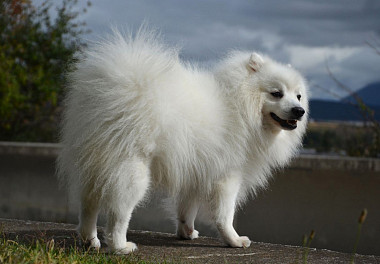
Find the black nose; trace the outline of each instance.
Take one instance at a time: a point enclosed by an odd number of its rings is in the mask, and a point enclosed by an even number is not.
[[[305,114],[305,110],[301,107],[293,107],[291,110],[293,114],[295,117],[296,118],[300,118]]]

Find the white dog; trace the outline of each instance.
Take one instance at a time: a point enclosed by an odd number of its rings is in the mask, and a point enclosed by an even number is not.
[[[153,31],[142,30],[133,37],[116,32],[108,39],[95,44],[85,52],[85,58],[76,65],[76,69],[69,76],[70,82],[66,99],[62,133],[63,148],[58,160],[58,176],[70,189],[78,192],[81,203],[79,234],[95,248],[100,247],[96,226],[98,212],[102,208],[107,216],[106,237],[109,248],[114,253],[127,254],[138,248],[135,244],[126,240],[126,234],[132,212],[152,187],[166,190],[175,202],[177,210],[177,233],[179,237],[187,239],[197,238],[199,232],[194,229],[194,221],[200,209],[207,211],[225,243],[233,247],[249,247],[251,242],[248,237],[238,235],[233,226],[235,209],[252,193],[266,185],[272,171],[287,164],[297,152],[306,127],[308,107],[306,83],[299,73],[289,66],[280,64],[258,53],[233,52],[212,71],[202,71],[179,60],[178,51],[162,45]]]

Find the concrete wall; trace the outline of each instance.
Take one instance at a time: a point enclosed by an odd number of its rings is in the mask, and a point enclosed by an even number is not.
[[[255,241],[298,245],[302,245],[302,236],[309,233],[312,229],[316,230],[316,236],[312,244],[313,247],[351,252],[355,239],[357,228],[357,220],[363,207],[368,209],[368,216],[363,228],[358,250],[359,253],[380,255],[380,159],[364,159],[317,156],[301,156],[287,169],[276,174],[268,189],[259,193],[257,197],[249,202],[239,211],[235,223],[239,233],[248,236]],[[54,162],[59,149],[58,145],[52,144],[12,143],[0,142],[0,217],[61,222],[77,222],[76,204],[70,206],[65,192],[59,189],[54,175],[55,169]],[[162,209],[159,194],[152,194],[150,202],[144,207],[137,209],[134,213],[131,224],[131,229],[138,229],[167,232],[174,232],[175,227],[167,218],[167,213]],[[215,231],[204,225],[196,227],[204,235],[214,235]],[[99,223],[105,223],[102,218]]]
[[[237,226],[240,233],[248,234],[252,240],[297,245],[302,245],[302,238],[304,234],[309,235],[312,229],[316,231],[315,239],[312,244],[313,247],[331,249],[346,252],[352,252],[357,230],[359,216],[363,208],[367,208],[368,216],[362,230],[358,251],[364,254],[371,254],[380,255],[380,159],[366,159],[338,158],[315,156],[303,156],[293,162],[292,166],[276,175],[270,187],[259,195],[254,201],[250,201],[238,215],[237,220]]]

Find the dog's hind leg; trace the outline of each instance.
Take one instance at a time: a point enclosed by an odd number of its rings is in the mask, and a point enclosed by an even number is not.
[[[225,243],[232,247],[249,247],[251,243],[250,239],[245,236],[239,236],[235,230],[233,226],[234,215],[236,207],[236,203],[241,185],[241,177],[237,174],[231,173],[231,175],[224,179],[219,182],[214,190],[210,204],[210,210],[212,214],[213,219],[220,234]]]
[[[177,210],[178,223],[177,224],[177,237],[185,239],[193,239],[198,238],[199,232],[194,229],[194,222],[199,208],[199,204],[197,200],[184,196],[183,196],[178,199]]]
[[[90,192],[89,193],[88,188],[84,188],[81,193],[81,205],[79,219],[78,233],[80,234],[81,239],[83,239],[86,245],[90,248],[99,249],[101,245],[100,241],[97,236],[97,228],[96,226],[99,209],[99,201],[95,194]]]
[[[120,167],[115,170],[117,174],[113,176],[115,180],[105,198],[105,204],[107,215],[107,221],[106,232],[107,244],[110,251],[116,254],[128,254],[138,248],[133,242],[127,242],[127,238],[126,235],[132,212],[135,207],[144,196],[149,186],[150,180],[149,167],[142,159],[136,158],[131,158],[123,163]]]

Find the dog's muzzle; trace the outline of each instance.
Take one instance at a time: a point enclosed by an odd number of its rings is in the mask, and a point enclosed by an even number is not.
[[[305,113],[305,110],[301,107],[293,107],[291,110],[292,119],[282,119],[272,112],[270,114],[271,116],[283,129],[288,130],[292,130],[296,128],[297,128],[297,121],[300,121],[302,117]]]

